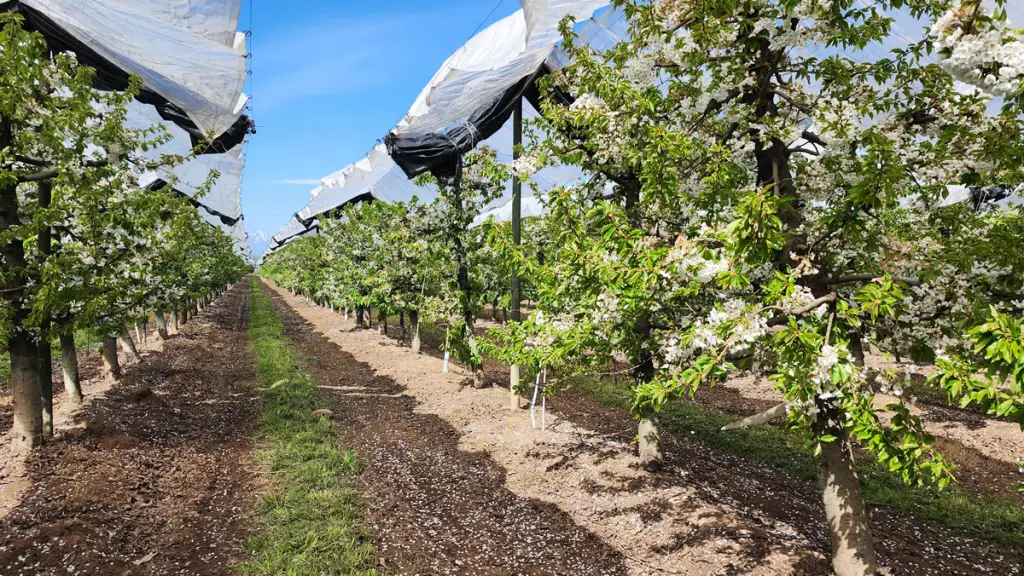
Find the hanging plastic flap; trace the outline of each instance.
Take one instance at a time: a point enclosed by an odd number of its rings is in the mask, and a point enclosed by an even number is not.
[[[241,155],[244,144],[240,144],[227,153],[197,156],[170,170],[161,170],[161,174],[175,178],[175,189],[199,200],[203,204],[231,218],[241,218],[240,191],[241,179],[244,168],[244,160]],[[198,195],[214,169],[220,174],[207,192],[200,197]]]
[[[433,188],[416,186],[394,162],[383,145],[379,145],[365,158],[323,179],[322,185],[312,192],[310,203],[296,215],[303,222],[351,203],[371,199],[389,202],[409,202],[415,197],[425,201],[431,200],[435,195]]]
[[[21,0],[20,7],[30,27],[42,33],[54,51],[74,51],[81,61],[97,69],[97,86],[108,89],[125,89],[130,74],[140,76],[145,93],[139,99],[156,104],[162,100],[180,109],[194,124],[200,132],[219,136],[233,127],[239,119],[236,109],[246,76],[245,57],[234,48],[234,37],[213,40],[206,36],[210,27],[196,26],[203,31],[197,34],[187,27],[192,23],[199,24],[200,18],[168,21],[152,14],[139,11],[141,6],[156,5],[155,0],[138,5],[116,0]],[[225,21],[222,16],[209,21]]]
[[[198,211],[200,215],[208,224],[221,230],[233,240],[235,253],[251,262],[251,252],[248,243],[248,235],[245,231],[242,219],[232,224],[224,223],[218,216],[211,214],[205,210],[200,208]]]
[[[499,129],[512,114],[515,105],[528,89],[561,38],[558,28],[564,17],[588,18],[608,1],[582,0],[547,0],[543,2],[523,2],[529,13],[521,10],[497,22],[472,38],[446,61],[421,93],[402,122],[385,139],[389,153],[410,178],[429,170],[437,177],[449,177],[454,174],[458,158]]]
[[[164,183],[172,183],[175,190],[193,199],[213,212],[235,220],[241,218],[240,188],[244,162],[242,155],[244,144],[240,144],[227,153],[196,156],[173,168],[144,172],[139,179],[140,185],[144,187],[154,187]],[[200,195],[213,170],[217,171],[219,175],[205,194]]]
[[[450,126],[439,132],[409,133],[405,134],[391,133],[384,139],[388,152],[410,179],[429,170],[439,179],[454,176],[459,158],[495,133],[512,117],[515,107],[522,97],[526,89],[534,81],[535,73],[519,80],[489,103],[478,108],[464,121]]]
[[[160,169],[145,171],[138,177],[142,187],[155,188],[173,181],[175,190],[222,217],[234,221],[241,217],[240,189],[244,163],[243,151],[245,143],[244,139],[223,154],[205,154],[194,157],[171,169]],[[137,102],[129,104],[126,120],[126,128],[137,130],[147,129],[160,125],[172,136],[168,141],[143,153],[141,161],[153,163],[165,155],[177,155],[188,159],[192,153],[191,142],[186,132],[175,125],[162,120],[154,107]],[[212,170],[217,170],[220,174],[209,192],[201,198],[196,198]]]
[[[294,239],[300,236],[310,233],[316,233],[319,227],[315,225],[308,227],[295,217],[277,234],[274,237],[273,244],[276,249]]]
[[[394,130],[397,134],[438,131],[453,120],[445,118],[444,111],[437,109],[438,100],[434,96],[435,91],[466,75],[480,76],[499,71],[517,58],[525,49],[525,23],[521,11],[497,22],[473,37],[445,61],[416,99],[407,114]],[[468,115],[476,109],[475,105],[464,109],[448,111],[455,118]],[[480,98],[490,100],[486,91],[480,94],[468,94],[468,98]],[[493,94],[506,90],[506,85],[497,87]],[[496,74],[491,74],[495,81],[499,80]],[[511,84],[520,78],[515,77]]]

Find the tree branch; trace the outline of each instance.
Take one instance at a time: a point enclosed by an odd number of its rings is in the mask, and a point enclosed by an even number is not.
[[[56,178],[59,174],[58,168],[49,168],[39,172],[18,177],[18,183],[24,183],[37,182]],[[109,160],[89,160],[83,163],[84,167],[94,168],[108,166]]]
[[[864,282],[869,282],[882,277],[881,275],[867,273],[863,274],[859,274],[844,276],[828,281],[829,286],[834,286],[851,283]],[[906,277],[901,277],[893,276],[893,280],[904,283],[910,286],[919,286],[923,283],[916,278]]]
[[[799,317],[807,314],[824,304],[835,302],[838,300],[838,295],[834,292],[817,299],[810,303],[798,309],[790,311],[778,316],[769,319],[767,323],[769,327],[778,326],[786,323],[790,317]]]

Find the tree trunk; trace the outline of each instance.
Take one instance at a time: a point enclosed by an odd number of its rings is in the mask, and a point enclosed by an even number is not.
[[[829,434],[836,437],[835,442],[821,442],[822,451],[819,463],[819,482],[822,492],[832,549],[832,563],[836,576],[873,576],[877,570],[877,562],[873,543],[870,533],[867,514],[848,433],[842,423],[842,414],[839,410],[819,400],[819,412],[815,425],[815,432],[819,435]]]
[[[418,310],[410,311],[410,322],[412,326],[412,333],[411,348],[413,353],[420,354],[421,350],[420,319]]]
[[[172,311],[170,314],[170,322],[171,334],[177,335],[180,331],[180,327],[179,320],[177,312]]]
[[[14,452],[18,453],[38,447],[42,442],[42,414],[39,366],[37,361],[38,347],[35,342],[27,333],[16,329],[16,334],[8,340],[12,374],[11,379],[14,412],[13,416],[12,437]]]
[[[520,385],[520,365],[510,365],[510,408],[518,411],[521,407],[521,396],[516,392],[516,388]]]
[[[126,356],[130,356],[140,362],[142,359],[127,327],[127,325],[123,325],[118,339],[120,344],[126,351]]]
[[[491,305],[491,314],[493,322],[499,323],[500,321],[498,315],[498,298],[493,298]]]
[[[657,416],[651,412],[647,412],[640,421],[638,427],[638,452],[641,465],[649,472],[655,472],[661,469],[663,465],[663,456],[661,451],[660,426]]]
[[[53,412],[53,400],[52,353],[51,344],[48,338],[44,338],[37,341],[39,371],[42,427],[43,440],[52,438],[54,433]]]
[[[399,322],[401,333],[401,339],[400,344],[404,345],[407,334],[405,318],[405,312],[401,311],[399,315]]]
[[[364,329],[366,326],[366,319],[365,321],[366,310],[365,308],[360,306],[361,307],[357,307],[356,314],[356,321],[355,321],[357,329]]]
[[[169,337],[167,322],[166,318],[163,311],[155,311],[155,322],[157,330],[159,337],[163,340],[167,340]]]
[[[661,449],[660,428],[657,414],[651,410],[644,410],[638,424],[638,455],[641,466],[649,472],[657,472],[663,468],[663,455]],[[655,373],[654,359],[649,352],[642,344],[635,357],[629,359],[636,366],[632,371],[634,386],[638,388],[653,380]],[[631,180],[624,188],[624,200],[631,228],[638,230],[643,229],[643,225],[636,207],[640,200],[641,187],[639,180]],[[643,342],[650,340],[652,328],[649,311],[643,311],[633,323],[633,332],[639,336]]]
[[[16,453],[34,448],[42,442],[41,398],[39,367],[37,362],[38,348],[34,340],[24,328],[30,313],[30,304],[25,302],[24,275],[28,269],[25,253],[24,239],[17,232],[22,226],[19,213],[19,200],[17,179],[3,177],[0,181],[0,232],[5,233],[6,241],[0,245],[0,264],[5,280],[0,286],[0,295],[5,301],[10,319],[10,336],[8,342],[12,373],[11,380],[13,408],[12,447]],[[11,118],[0,115],[0,150],[7,150],[14,140],[14,130]]]
[[[40,323],[40,329],[41,337],[38,342],[38,354],[40,365],[39,374],[40,380],[42,411],[42,433],[44,439],[52,438],[54,432],[53,427],[53,388],[52,365],[52,351],[49,334],[52,323],[50,313],[46,312]],[[50,226],[43,226],[39,231],[37,241],[40,263],[44,265],[53,252],[52,233]],[[38,184],[37,190],[38,194],[37,201],[40,209],[44,210],[50,208],[52,197],[52,181],[43,181]]]
[[[108,374],[117,381],[121,378],[121,370],[118,358],[117,347],[117,338],[114,336],[104,336],[102,346],[102,352],[103,362]]]
[[[460,303],[465,329],[466,343],[473,359],[480,357],[474,333],[475,319],[472,308],[472,292],[469,274],[468,254],[463,237],[467,231],[461,227],[457,230],[453,230],[452,237],[455,257],[457,265],[457,279],[460,292]],[[469,366],[473,374],[473,384],[475,388],[481,389],[487,387],[482,364],[475,360],[470,360]],[[461,213],[465,210],[461,196],[461,174],[455,180],[453,187],[453,198],[456,210]]]
[[[80,404],[83,399],[81,387],[76,345],[73,334],[61,334],[60,340],[62,355],[62,367],[65,391],[70,402],[74,404]]]
[[[378,329],[380,334],[387,337],[387,321],[388,319],[387,314],[382,314],[378,309]]]

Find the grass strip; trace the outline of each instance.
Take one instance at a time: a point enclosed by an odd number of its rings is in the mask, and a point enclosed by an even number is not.
[[[263,388],[262,418],[263,424],[261,457],[271,478],[269,492],[263,497],[257,534],[247,543],[250,559],[237,569],[243,574],[322,575],[374,575],[374,551],[357,517],[359,497],[352,485],[359,468],[354,451],[343,452],[337,444],[333,421],[324,417],[315,417],[312,413],[323,406],[317,386],[301,368],[301,358],[290,345],[282,324],[254,275],[250,288],[250,344],[256,355]]]
[[[944,526],[964,536],[986,541],[1007,548],[1024,548],[1024,507],[1012,500],[960,488],[954,484],[941,492],[933,488],[908,487],[898,478],[872,459],[860,458],[858,464],[865,501],[871,506],[884,506],[908,513],[922,520]],[[665,405],[660,417],[664,430],[682,438],[693,438],[724,452],[766,465],[797,478],[816,479],[818,466],[817,461],[803,445],[798,434],[771,426],[723,432],[720,427],[735,421],[735,417],[688,402],[673,402]],[[579,388],[602,403],[628,410],[631,402],[622,388],[609,380],[580,379]]]

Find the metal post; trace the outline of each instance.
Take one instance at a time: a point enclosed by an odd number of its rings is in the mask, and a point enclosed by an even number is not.
[[[522,183],[517,175],[513,175],[512,200],[512,229],[513,241],[516,246],[521,246],[521,221]],[[511,299],[510,303],[511,319],[517,322],[521,321],[521,283],[518,273],[513,271],[511,281]],[[513,130],[514,160],[518,160],[520,156],[520,147],[522,143],[522,97],[520,97],[515,107],[513,121]],[[510,368],[510,408],[519,409],[520,405],[520,398],[515,391],[520,383],[520,367],[514,364]]]

